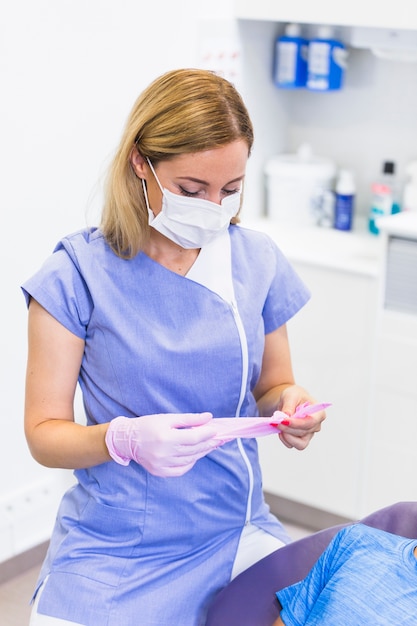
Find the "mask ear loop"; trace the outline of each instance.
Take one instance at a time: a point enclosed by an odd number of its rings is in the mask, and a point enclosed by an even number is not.
[[[159,187],[162,194],[164,195],[164,190],[157,176],[154,168],[149,158],[150,157],[146,157],[146,160],[152,172]]]
[[[149,203],[145,180],[141,178],[142,184],[146,205],[148,210],[149,221],[149,225],[156,218],[151,208]],[[157,176],[154,168],[149,158],[150,157],[145,157],[154,177],[163,196],[164,196],[164,190]]]
[[[142,177],[141,180],[145,201],[148,211],[148,212],[150,211],[150,207],[148,197],[145,180]]]
[[[149,219],[149,223],[155,219],[155,215],[150,207],[149,200],[147,192],[146,182],[144,178],[141,178],[141,180],[143,191],[145,202],[148,212]],[[145,157],[148,164],[160,189],[162,194],[164,193],[162,187],[150,160],[149,157]]]
[[[146,205],[148,213],[148,224],[150,225],[153,221],[155,218],[155,216],[150,206],[147,192],[146,183],[145,181],[142,177],[141,181]]]
[[[149,222],[154,219],[154,215],[150,207],[147,191],[146,184],[146,182],[144,178],[138,176],[132,165],[132,169],[135,174],[141,181],[144,196],[145,202],[147,209],[149,218]],[[151,163],[148,157],[145,157],[157,181],[159,186],[159,181],[158,181]],[[139,153],[139,149],[135,141],[135,146]]]

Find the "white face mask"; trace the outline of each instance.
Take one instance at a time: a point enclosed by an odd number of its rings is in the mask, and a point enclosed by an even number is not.
[[[189,197],[176,194],[162,187],[149,158],[148,163],[163,194],[161,211],[155,217],[149,206],[145,182],[142,178],[142,183],[149,216],[149,224],[162,234],[183,248],[193,249],[202,247],[211,241],[228,228],[231,218],[236,215],[240,207],[241,193],[237,192],[224,198],[221,205],[204,199]]]

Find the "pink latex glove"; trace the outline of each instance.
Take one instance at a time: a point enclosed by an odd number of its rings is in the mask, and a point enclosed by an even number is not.
[[[147,415],[135,418],[117,417],[110,422],[105,438],[106,444],[110,455],[117,463],[127,466],[131,460],[137,462],[153,475],[163,477],[181,476],[191,469],[198,459],[204,456],[219,446],[219,442],[214,439],[215,431],[211,412],[194,414],[163,414]]]
[[[215,418],[212,423],[216,430],[215,438],[221,443],[225,443],[237,437],[249,438],[254,437],[260,437],[280,433],[278,427],[280,422],[288,419],[289,416],[285,413],[280,411],[275,411],[272,417],[265,418],[259,417],[225,418]],[[322,403],[314,404],[304,403],[298,406],[291,418],[303,418],[307,416],[331,406],[331,403]]]
[[[308,401],[302,404],[297,406],[296,410],[293,415],[289,416],[285,413],[281,411],[275,411],[272,417],[273,418],[277,417],[279,419],[274,419],[273,422],[276,426],[277,425],[284,420],[287,420],[289,417],[294,418],[303,418],[325,409],[331,406],[331,403],[325,403],[327,402],[311,404]]]

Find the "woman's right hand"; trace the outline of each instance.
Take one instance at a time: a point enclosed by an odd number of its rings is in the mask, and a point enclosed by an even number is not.
[[[181,476],[191,469],[196,461],[218,447],[219,442],[214,440],[215,430],[210,423],[213,418],[212,414],[207,412],[192,414],[159,414],[130,418],[121,416],[114,419],[109,423],[105,439],[110,456],[119,464],[126,465],[132,460],[138,463],[153,475],[161,477]]]

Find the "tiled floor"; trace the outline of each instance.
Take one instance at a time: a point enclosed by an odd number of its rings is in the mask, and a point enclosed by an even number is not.
[[[30,609],[29,603],[38,574],[40,566],[36,566],[0,585],[0,626],[28,626],[29,623]],[[311,533],[311,531],[290,524],[286,524],[286,528],[294,540],[302,537]]]

